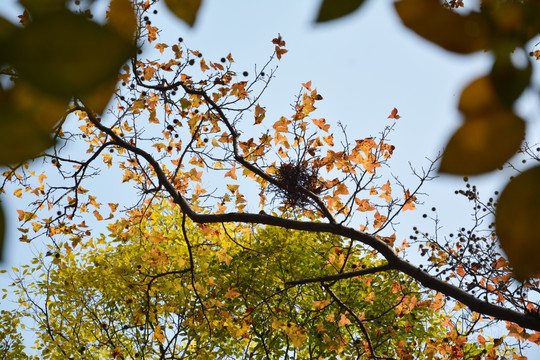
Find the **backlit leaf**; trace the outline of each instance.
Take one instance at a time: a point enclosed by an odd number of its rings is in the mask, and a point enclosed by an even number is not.
[[[523,120],[509,110],[503,109],[494,109],[494,112],[474,114],[467,117],[464,124],[459,128],[450,140],[443,154],[439,171],[446,173],[472,175],[491,171],[501,166],[514,155],[520,146],[525,134],[525,124]]]
[[[363,4],[364,0],[344,0],[338,1],[328,0],[324,0],[321,5],[319,11],[316,22],[323,22],[332,20],[340,18],[349,14],[353,12],[359,8]]]
[[[67,101],[60,101],[39,92],[26,84],[19,82],[7,91],[3,91],[0,85],[0,164],[7,165],[23,161],[36,156],[54,143],[50,135],[52,128],[61,118],[67,106]]]
[[[137,25],[137,20],[131,4],[131,0],[111,0],[108,16],[108,25],[112,28],[119,34],[127,40],[132,41]]]
[[[540,167],[536,166],[522,173],[513,179],[502,192],[498,201],[495,215],[496,225],[496,232],[502,247],[507,255],[510,263],[514,270],[516,278],[522,281],[540,271],[540,263],[536,255],[540,253]]]
[[[103,83],[111,79],[116,79],[119,68],[134,54],[135,48],[132,42],[125,39],[110,27],[100,25],[89,20],[85,16],[72,13],[66,10],[36,19],[23,29],[19,29],[7,44],[6,55],[7,61],[12,64],[20,76],[42,91],[69,99],[74,95],[79,96],[90,92]]]
[[[179,18],[185,21],[188,25],[193,26],[196,20],[197,14],[199,10],[202,0],[165,0],[165,3],[172,12]]]
[[[424,38],[442,47],[447,50],[464,54],[474,52],[488,48],[488,26],[485,19],[478,13],[472,12],[466,15],[460,15],[448,9],[442,7],[440,0],[402,0],[395,3],[395,8],[403,23],[412,30]]]

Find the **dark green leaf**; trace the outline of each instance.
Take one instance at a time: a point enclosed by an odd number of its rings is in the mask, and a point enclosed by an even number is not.
[[[341,0],[337,1],[333,0],[323,0],[317,17],[316,22],[320,23],[337,19],[347,15],[353,12],[359,8],[363,4],[364,0]]]
[[[0,262],[1,260],[2,262],[5,243],[5,217],[3,209],[2,203],[0,200]]]
[[[532,72],[532,66],[527,57],[527,66],[523,68],[518,68],[514,66],[510,58],[510,51],[494,51],[496,57],[490,74],[490,78],[496,93],[504,105],[511,107],[514,102],[528,86],[529,84]]]
[[[165,3],[172,12],[179,18],[185,21],[188,25],[193,26],[195,22],[202,0],[165,0]]]

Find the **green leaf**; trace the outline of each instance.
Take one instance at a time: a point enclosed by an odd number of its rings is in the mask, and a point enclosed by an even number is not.
[[[338,1],[330,0],[323,0],[317,17],[316,22],[320,23],[337,19],[347,15],[353,12],[359,8],[364,2],[364,0],[342,0]]]
[[[184,110],[190,107],[192,103],[190,102],[192,101],[190,101],[185,98],[181,98],[180,101],[180,105],[181,103],[182,110]]]
[[[501,245],[508,257],[517,279],[523,281],[540,271],[540,263],[537,258],[540,251],[540,166],[536,166],[522,173],[510,181],[500,196],[498,202],[495,216],[496,224],[496,232]]]
[[[489,28],[484,17],[478,13],[472,12],[467,15],[460,15],[448,9],[443,8],[439,0],[403,0],[395,3],[395,8],[403,23],[417,34],[449,51],[465,54],[487,49],[489,40]]]
[[[506,162],[518,151],[525,134],[525,122],[509,110],[502,108],[489,112],[472,114],[467,116],[464,123],[451,138],[444,151],[439,171],[453,174],[470,175],[479,174],[497,169]]]
[[[185,21],[188,25],[193,26],[195,22],[202,0],[165,0],[165,3],[172,12],[179,18]]]

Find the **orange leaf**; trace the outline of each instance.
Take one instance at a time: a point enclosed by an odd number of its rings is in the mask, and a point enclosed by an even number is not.
[[[237,180],[236,172],[236,168],[232,167],[229,171],[225,173],[224,177],[230,177],[235,180]]]
[[[375,210],[375,208],[370,204],[368,199],[363,199],[361,200],[357,198],[355,198],[355,202],[358,206],[357,210],[362,212]]]
[[[281,48],[277,46],[276,45],[275,50],[276,54],[279,61],[281,59],[282,55],[288,52],[289,51],[283,48]]]
[[[266,110],[262,107],[257,104],[255,108],[255,124],[260,124],[263,120],[265,118],[265,114]]]
[[[234,290],[234,288],[229,288],[228,292],[224,295],[227,298],[235,298],[241,295],[241,294]]]
[[[403,206],[402,211],[411,210],[415,210],[416,208],[414,202],[416,199],[415,195],[411,196],[409,190],[406,190],[405,195],[405,203]]]
[[[323,118],[319,119],[312,119],[312,122],[318,127],[322,130],[326,132],[328,132],[328,130],[330,127],[330,125],[328,124],[326,124],[326,120]]]
[[[350,324],[351,324],[350,320],[344,315],[346,314],[341,314],[340,321],[339,319],[338,326],[341,327],[345,325]]]
[[[278,34],[278,37],[273,39],[272,42],[274,44],[281,47],[286,45],[285,41],[283,40],[280,34]]]
[[[398,111],[397,108],[394,108],[391,113],[388,117],[390,119],[396,119],[396,120],[400,118],[400,115],[398,115]]]
[[[460,263],[456,270],[456,273],[461,276],[464,277],[466,274],[463,268],[463,265],[461,264]]]

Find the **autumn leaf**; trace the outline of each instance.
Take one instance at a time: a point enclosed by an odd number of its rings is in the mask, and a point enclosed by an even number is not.
[[[278,59],[279,60],[281,59],[282,55],[288,52],[289,51],[285,49],[277,46],[275,48],[275,52]]]
[[[260,124],[263,120],[265,118],[265,114],[266,110],[258,104],[257,104],[255,108],[255,123],[253,124]]]
[[[523,281],[540,271],[540,263],[537,257],[530,254],[540,254],[540,166],[536,166],[523,172],[510,181],[501,194],[497,204],[495,218],[496,232],[501,245],[507,256],[517,279]]]
[[[407,189],[404,195],[405,199],[405,202],[402,208],[402,211],[410,210],[414,210],[416,209],[415,204],[414,202],[417,200],[415,196],[413,194],[411,197],[409,190]]]
[[[185,21],[189,26],[193,26],[196,20],[197,16],[202,0],[165,0],[165,3],[169,9],[179,18]]]
[[[278,34],[278,37],[273,39],[272,42],[274,44],[278,46],[278,47],[282,47],[286,45],[286,43],[282,38],[280,34]]]
[[[363,212],[375,210],[375,207],[371,206],[371,205],[368,199],[363,199],[361,200],[357,198],[355,198],[355,202],[358,206],[357,210]]]
[[[323,118],[319,118],[321,119],[312,119],[312,122],[323,131],[328,132],[329,127],[330,129],[330,124],[327,124],[325,119]]]
[[[161,328],[160,324],[159,326],[158,324],[154,329],[153,337],[159,342],[162,343],[166,342],[165,341],[165,334]]]
[[[393,110],[392,110],[390,115],[387,117],[390,119],[396,119],[396,120],[400,118],[400,115],[398,115],[398,111],[397,108],[393,108]]]
[[[237,180],[236,169],[236,168],[232,167],[234,168],[232,168],[228,171],[225,173],[224,177],[230,177],[234,180]]]
[[[238,292],[233,288],[229,288],[227,292],[224,296],[226,297],[224,298],[235,298],[241,295],[239,292]]]
[[[19,198],[23,197],[22,196],[22,190],[23,189],[19,188],[15,190],[13,194],[15,196]]]

